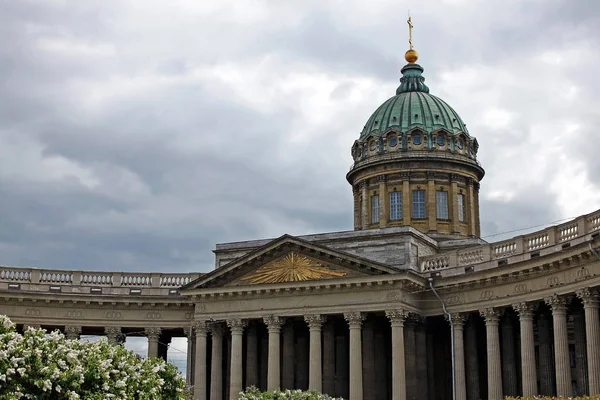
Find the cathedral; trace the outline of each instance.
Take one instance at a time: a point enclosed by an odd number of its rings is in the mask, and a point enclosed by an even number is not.
[[[282,388],[313,390],[351,400],[499,400],[507,396],[600,394],[600,210],[537,232],[491,243],[480,238],[479,191],[485,172],[477,157],[479,144],[455,109],[431,93],[411,43],[395,94],[374,110],[354,142],[349,143],[353,164],[346,176],[353,194],[354,230],[216,244],[214,270],[207,273],[150,273],[66,271],[0,266],[0,313],[8,315],[22,330],[31,325],[60,330],[73,339],[83,334],[105,335],[115,344],[134,334],[148,337],[148,356],[165,358],[172,337],[188,337],[187,378],[197,400],[236,400],[239,392],[251,385],[267,390]]]

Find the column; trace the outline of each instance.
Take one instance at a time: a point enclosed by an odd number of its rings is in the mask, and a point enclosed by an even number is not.
[[[267,390],[275,390],[280,388],[280,379],[281,375],[280,368],[280,334],[283,321],[280,317],[271,315],[264,318],[264,321],[267,326],[269,336],[268,359],[268,367]]]
[[[362,225],[361,224],[361,196],[359,188],[357,185],[353,185],[352,188],[354,204],[354,230],[360,230]]]
[[[573,314],[574,342],[576,372],[575,370],[576,383],[576,396],[582,396],[586,395],[589,387],[586,350],[586,337],[585,316],[583,310],[579,310]]]
[[[325,322],[325,318],[320,315],[308,315],[304,317],[309,327],[310,342],[309,346],[309,390],[315,391],[321,393],[322,391],[322,357],[321,330],[322,326]]]
[[[509,315],[506,311],[501,321],[502,343],[501,349],[502,351],[502,366],[503,388],[503,394],[506,396],[518,396],[518,378],[517,374],[518,370],[516,362],[514,331],[514,325],[510,313]]]
[[[425,318],[419,318],[416,330],[416,338],[415,336],[416,346],[417,372],[417,388],[420,399],[428,399],[428,379],[427,374],[428,368],[433,367],[428,364],[427,353],[427,347],[426,328],[424,324]]]
[[[116,327],[112,326],[110,327],[105,327],[105,334],[109,343],[114,344],[118,344],[122,342],[123,340],[122,338],[121,327]]]
[[[241,319],[232,319],[226,321],[231,333],[230,383],[229,394],[230,400],[237,400],[239,392],[243,390],[242,342],[245,323],[246,322]]]
[[[405,320],[404,327],[404,342],[405,364],[406,397],[408,400],[415,400],[417,397],[416,372],[416,350],[415,331],[416,325],[412,314]]]
[[[405,310],[389,310],[385,311],[386,317],[391,321],[392,359],[392,400],[406,400],[406,376],[404,350],[404,322],[408,314]]]
[[[259,387],[259,374],[258,366],[259,368],[258,357],[258,337],[257,328],[256,324],[253,323],[248,326],[247,333],[246,367],[246,387],[252,386]]]
[[[481,398],[479,376],[479,358],[477,345],[478,341],[477,326],[474,318],[470,317],[466,325],[465,334],[465,368],[468,373],[466,378],[467,384],[467,400],[478,400]]]
[[[449,194],[450,198],[449,203],[451,206],[451,215],[450,213],[452,224],[452,232],[456,233],[460,232],[459,225],[459,215],[457,195],[459,194],[458,187],[458,181],[460,178],[458,174],[450,174],[450,181],[451,179]],[[465,212],[466,215],[466,209]]]
[[[596,395],[600,394],[600,326],[599,315],[600,299],[598,291],[586,288],[577,293],[578,297],[583,301],[584,306],[586,329],[586,344],[588,368],[589,391],[589,395]]]
[[[427,171],[427,191],[426,196],[427,198],[426,209],[428,221],[428,228],[431,232],[437,230],[436,194],[435,181],[435,172],[431,171]]]
[[[68,326],[65,326],[65,335],[66,339],[71,340],[78,340],[80,337],[82,331],[82,327],[78,325],[72,325]]]
[[[467,178],[467,187],[466,200],[465,198],[467,204],[465,208],[465,213],[467,217],[468,229],[468,235],[471,236],[475,235],[476,231],[475,226],[475,215],[474,196],[473,191],[474,193],[474,187],[473,189],[474,182],[473,178]]]
[[[569,350],[567,324],[567,302],[565,298],[555,295],[545,299],[546,304],[551,307],[552,313],[554,333],[555,365],[556,363],[556,380],[557,396],[568,397],[572,396],[572,388]]]
[[[332,396],[335,392],[335,321],[330,319],[323,327],[323,393]]]
[[[145,333],[147,338],[148,346],[147,353],[147,357],[154,357],[154,358],[158,357],[158,345],[159,337],[161,333],[161,328],[155,327],[145,327]]]
[[[534,329],[533,322],[533,316],[535,309],[535,305],[525,302],[521,302],[512,306],[519,316],[520,332],[521,365],[522,379],[522,391],[523,397],[532,397],[537,396],[538,392],[537,387],[537,376],[535,354]]]
[[[451,314],[451,329],[453,329],[454,339],[454,368],[455,400],[466,400],[467,396],[466,385],[465,360],[464,341],[464,316],[460,314]]]
[[[368,184],[367,180],[363,180],[360,184],[361,202],[361,223],[362,229],[367,229],[369,221],[368,218],[369,213],[368,212],[369,203],[368,188]]]
[[[344,313],[344,317],[348,323],[349,327],[349,334],[350,346],[349,344],[350,358],[349,366],[350,368],[350,383],[349,400],[362,400],[363,398],[362,356],[361,329],[364,316],[359,312]]]
[[[403,225],[410,226],[411,220],[412,201],[410,187],[410,172],[401,172],[402,186],[402,205]]]
[[[211,323],[210,329],[212,340],[211,369],[210,400],[222,400],[223,396],[223,379],[222,375],[223,367],[222,359],[223,349],[223,339],[224,329],[222,324],[218,323]]]
[[[207,382],[206,378],[207,364],[206,366],[207,356],[206,352],[207,346],[207,326],[205,321],[194,321],[194,327],[196,339],[196,345],[194,369],[194,400],[206,400],[207,392]]]
[[[540,389],[540,395],[547,396],[551,396],[556,393],[554,384],[555,366],[553,351],[552,346],[551,327],[549,321],[549,315],[543,312],[539,314],[537,324],[538,332],[539,354],[539,367]]]
[[[188,385],[193,386],[194,381],[195,353],[196,350],[195,345],[195,334],[194,330],[192,326],[184,328],[184,333],[187,339],[187,345],[186,368],[186,381]]]
[[[501,359],[500,354],[499,327],[499,312],[492,308],[487,308],[479,312],[485,320],[486,327],[487,349],[488,381],[488,400],[503,400],[502,387]]]
[[[377,178],[379,185],[379,226],[382,228],[387,226],[388,218],[388,195],[386,185],[386,175],[379,175]]]

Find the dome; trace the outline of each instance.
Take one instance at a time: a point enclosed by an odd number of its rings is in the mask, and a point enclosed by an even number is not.
[[[382,105],[378,107],[368,120],[361,133],[359,141],[366,139],[373,134],[381,136],[393,128],[400,132],[406,132],[418,128],[428,133],[443,129],[452,134],[465,133],[468,137],[468,132],[466,126],[456,111],[441,99],[429,93],[429,89],[424,83],[424,79],[421,75],[423,68],[417,64],[408,64],[402,70],[401,84],[394,96],[385,101]]]

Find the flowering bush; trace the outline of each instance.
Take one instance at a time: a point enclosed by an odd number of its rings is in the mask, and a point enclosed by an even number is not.
[[[175,366],[156,358],[142,359],[122,346],[112,345],[105,340],[92,343],[75,340],[67,340],[62,333],[56,331],[47,335],[44,330],[30,328],[22,335],[18,334],[13,323],[5,316],[0,316],[0,400],[27,399],[54,400],[103,400],[107,399],[140,400],[182,400],[186,398],[184,391],[185,381],[179,374]]]
[[[327,395],[318,393],[313,391],[308,392],[299,390],[286,390],[282,391],[278,390],[272,391],[262,392],[255,387],[248,387],[245,392],[240,392],[239,396],[239,400],[343,400],[342,398],[336,399]]]

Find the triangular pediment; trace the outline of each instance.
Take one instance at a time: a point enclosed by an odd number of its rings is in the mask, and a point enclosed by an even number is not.
[[[328,280],[397,273],[395,269],[375,262],[306,241],[287,235],[285,235],[201,277],[182,288],[182,292],[195,289],[240,286],[269,285],[286,284],[297,282]]]

